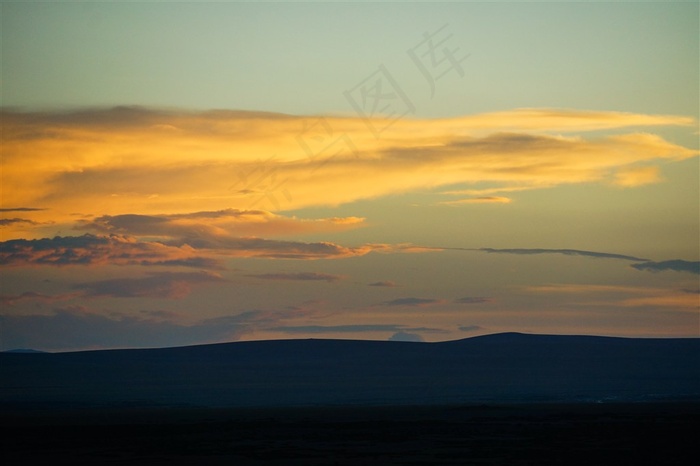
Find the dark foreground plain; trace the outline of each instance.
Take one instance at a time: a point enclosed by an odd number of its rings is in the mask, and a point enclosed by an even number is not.
[[[32,460],[64,464],[169,464],[383,465],[387,464],[560,465],[645,464],[696,465],[700,454],[697,432],[700,422],[700,339],[634,339],[576,336],[500,334],[442,343],[415,343],[327,340],[297,340],[237,343],[161,349],[97,351],[66,353],[0,353],[0,420],[2,424],[2,464],[25,464]]]
[[[700,426],[700,403],[570,404],[537,404],[374,407],[258,408],[179,408],[83,409],[3,415],[3,465],[29,464],[33,461],[79,465],[335,465],[687,465],[696,465],[700,454],[697,431]]]

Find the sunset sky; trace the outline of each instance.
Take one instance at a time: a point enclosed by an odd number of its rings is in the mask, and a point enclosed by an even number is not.
[[[107,348],[179,346],[224,341],[301,338],[444,341],[503,331],[655,337],[700,337],[699,2],[480,2],[414,3],[2,2],[2,197],[0,228],[0,350],[27,348],[54,351]]]

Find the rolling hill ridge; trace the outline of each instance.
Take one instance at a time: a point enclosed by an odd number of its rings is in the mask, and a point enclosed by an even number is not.
[[[0,404],[6,406],[184,406],[221,407],[358,405],[431,405],[456,403],[658,401],[700,398],[700,339],[653,339],[503,333],[438,343],[310,339],[240,342],[171,348],[86,351],[66,353],[0,353]]]

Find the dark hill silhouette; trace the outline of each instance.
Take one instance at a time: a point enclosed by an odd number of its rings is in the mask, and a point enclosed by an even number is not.
[[[211,407],[382,404],[427,404],[521,402],[659,401],[681,399],[700,399],[700,339],[650,339],[504,333],[439,343],[339,340],[284,340],[230,343],[171,348],[88,351],[67,353],[0,353],[0,403],[6,406],[141,406],[186,405]]]

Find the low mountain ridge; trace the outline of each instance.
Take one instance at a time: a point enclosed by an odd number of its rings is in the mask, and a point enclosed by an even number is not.
[[[32,354],[0,353],[0,404],[7,406],[48,406],[187,405],[211,407],[404,404],[420,405],[462,403],[556,401],[588,402],[597,401],[650,401],[681,399],[700,399],[700,339],[656,339],[503,333],[437,343],[319,339],[254,341],[155,349],[134,349]]]

